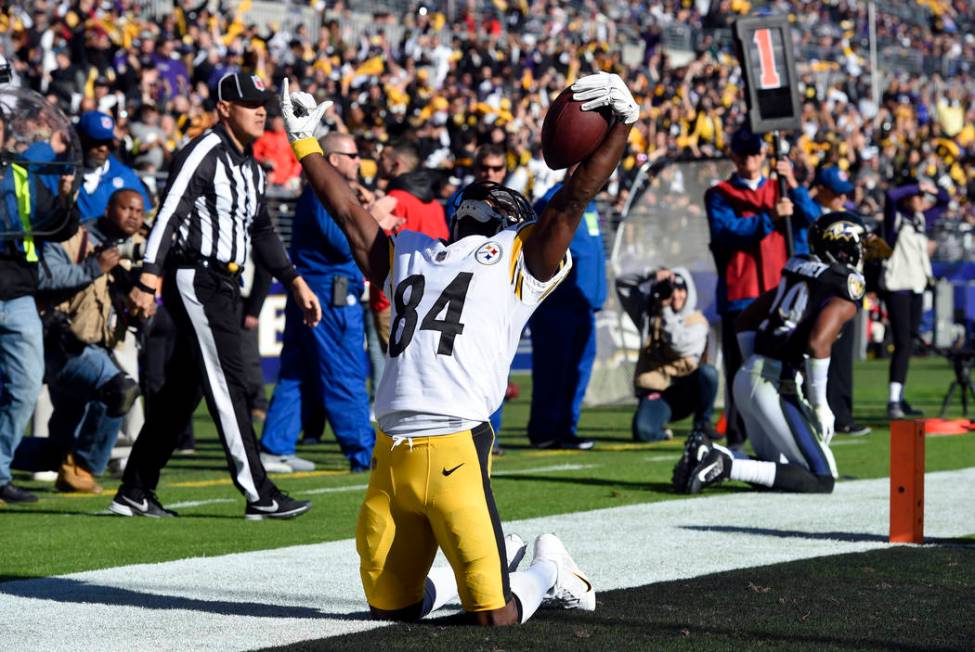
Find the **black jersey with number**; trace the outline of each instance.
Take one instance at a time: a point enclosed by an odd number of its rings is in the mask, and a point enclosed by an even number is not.
[[[809,337],[815,322],[822,309],[832,298],[837,297],[853,302],[859,306],[864,294],[864,279],[860,273],[838,263],[829,264],[812,255],[797,255],[790,259],[785,267],[767,318],[761,323],[756,333],[755,353],[781,361],[799,370],[808,348]]]

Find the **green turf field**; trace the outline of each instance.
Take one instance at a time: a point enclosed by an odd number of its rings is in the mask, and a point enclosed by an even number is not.
[[[59,494],[52,487],[21,477],[17,481],[40,494],[41,500],[33,505],[0,507],[0,550],[0,580],[35,577],[138,563],[270,548],[350,538],[354,533],[355,518],[366,475],[350,473],[334,442],[298,450],[320,465],[316,473],[273,476],[280,486],[298,497],[313,499],[314,509],[306,516],[286,523],[256,524],[243,520],[243,500],[230,482],[210,418],[202,409],[196,416],[198,447],[196,456],[174,458],[164,472],[159,494],[164,504],[176,506],[182,518],[159,522],[102,515],[118,485],[115,479],[104,477],[105,494],[95,497]],[[588,452],[536,451],[528,447],[523,428],[527,420],[530,378],[518,377],[523,395],[507,405],[502,440],[508,454],[495,462],[494,490],[503,520],[511,520],[645,502],[682,499],[669,491],[670,474],[681,447],[682,428],[677,427],[677,441],[635,445],[628,431],[632,410],[629,406],[584,410],[580,435],[598,440],[596,450]],[[859,364],[856,373],[856,415],[875,429],[869,436],[857,438],[836,437],[834,449],[842,478],[874,478],[888,475],[888,433],[885,420],[887,362],[871,361]],[[938,357],[914,360],[908,385],[908,399],[934,415],[952,377],[948,364]],[[947,470],[975,466],[975,435],[929,438],[927,448],[927,470]],[[746,491],[746,484],[729,483],[714,491]],[[961,414],[959,404],[948,414]]]

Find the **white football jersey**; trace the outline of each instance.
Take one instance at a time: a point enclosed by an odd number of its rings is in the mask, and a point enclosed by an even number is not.
[[[418,232],[403,231],[391,240],[391,263],[384,290],[392,305],[389,346],[384,373],[378,387],[374,411],[381,422],[389,423],[383,418],[398,412],[485,422],[502,402],[510,368],[523,328],[539,303],[566,277],[572,264],[568,251],[556,275],[546,283],[533,278],[525,267],[522,247],[534,224],[508,228],[490,237],[470,236],[449,245]]]

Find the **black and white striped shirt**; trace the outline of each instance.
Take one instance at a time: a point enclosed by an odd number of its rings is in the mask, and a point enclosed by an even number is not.
[[[265,200],[266,177],[262,168],[251,155],[249,148],[243,152],[237,149],[221,124],[195,138],[176,154],[171,165],[169,179],[146,246],[142,270],[160,276],[170,248],[174,248],[180,262],[209,259],[243,268],[249,247],[253,247],[254,259],[284,283],[290,282],[297,274],[271,222]]]

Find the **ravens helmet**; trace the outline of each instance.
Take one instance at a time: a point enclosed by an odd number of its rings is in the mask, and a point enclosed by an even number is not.
[[[859,215],[848,211],[835,211],[823,215],[812,225],[810,241],[812,251],[824,261],[846,265],[853,269],[861,270],[863,261],[864,243],[867,233],[864,222]]]
[[[451,227],[451,242],[467,235],[477,234],[489,237],[511,226],[535,220],[535,214],[527,199],[518,192],[497,183],[486,181],[479,181],[471,184],[453,198],[454,215]],[[471,220],[477,224],[470,224]]]

